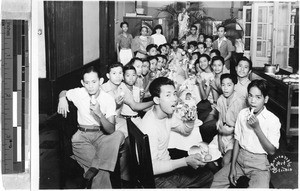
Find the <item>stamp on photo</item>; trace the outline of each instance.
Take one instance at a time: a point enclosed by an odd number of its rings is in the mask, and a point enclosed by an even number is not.
[[[272,173],[289,172],[293,171],[292,170],[292,165],[291,167],[292,162],[291,161],[288,157],[283,155],[278,155],[280,156],[275,157],[271,163],[270,164],[270,169]]]

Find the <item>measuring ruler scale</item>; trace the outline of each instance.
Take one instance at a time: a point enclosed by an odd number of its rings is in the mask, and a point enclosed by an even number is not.
[[[2,174],[8,174],[17,173],[25,171],[25,146],[25,113],[28,108],[25,108],[28,98],[25,90],[28,90],[28,71],[26,67],[28,66],[28,22],[20,20],[2,20],[2,74],[2,122],[1,126],[2,130]]]

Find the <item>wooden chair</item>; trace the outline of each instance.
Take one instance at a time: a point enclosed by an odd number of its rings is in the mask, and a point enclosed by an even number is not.
[[[155,186],[151,156],[148,136],[147,134],[143,134],[139,128],[132,122],[130,118],[127,119],[127,124],[129,140],[130,144],[129,148],[130,154],[130,172],[133,185],[136,188],[155,188]]]

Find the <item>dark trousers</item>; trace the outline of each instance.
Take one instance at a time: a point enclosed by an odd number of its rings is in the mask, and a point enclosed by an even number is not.
[[[196,170],[190,167],[182,167],[184,168],[177,169],[171,172],[155,176],[155,184],[157,188],[210,188],[211,185],[213,180],[213,176],[212,172],[208,169],[204,167],[200,167]]]
[[[217,136],[218,130],[217,132],[216,124],[217,120],[215,119],[213,119],[204,123],[199,127],[200,133],[202,137],[203,142],[210,143],[213,139],[216,134]]]
[[[197,105],[197,109],[198,119],[200,119],[203,123],[207,117],[212,110],[211,103],[207,100],[201,100]]]

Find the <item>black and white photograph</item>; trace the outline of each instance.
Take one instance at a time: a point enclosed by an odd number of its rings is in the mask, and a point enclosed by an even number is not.
[[[277,1],[192,1],[155,0],[143,1],[51,0],[2,0],[0,4],[1,12],[1,54],[0,58],[1,86],[1,118],[1,162],[0,190],[123,189],[246,189],[298,189],[299,119],[299,0]]]

